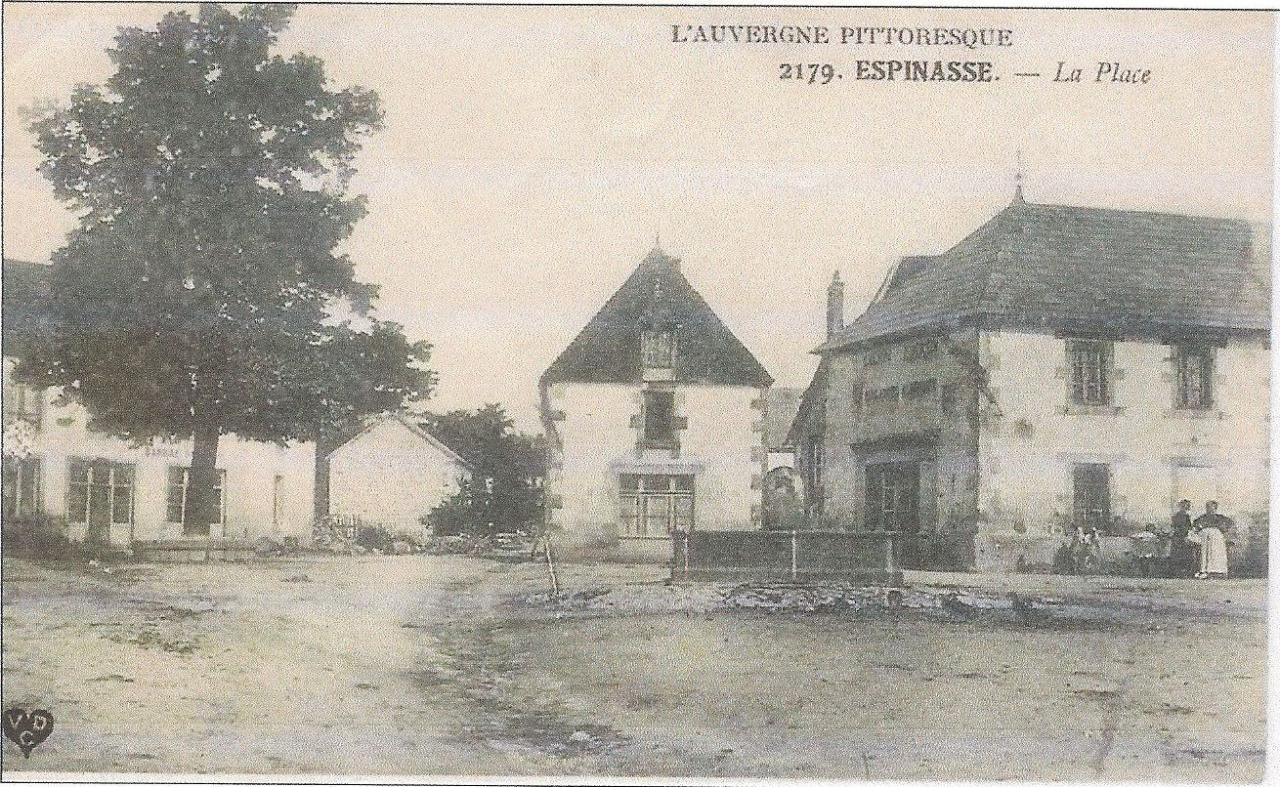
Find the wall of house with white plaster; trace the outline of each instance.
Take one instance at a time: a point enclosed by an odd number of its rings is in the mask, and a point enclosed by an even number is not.
[[[71,460],[104,460],[129,465],[134,471],[130,520],[110,524],[109,543],[125,548],[133,542],[184,538],[182,523],[168,520],[169,469],[190,466],[192,444],[188,441],[170,443],[155,441],[151,446],[132,447],[125,441],[87,430],[88,412],[77,404],[56,405],[54,392],[43,391],[44,403],[30,456],[38,457],[43,511],[52,516],[66,518],[69,506],[68,485]],[[225,522],[211,526],[211,537],[246,538],[291,536],[308,541],[311,535],[315,455],[313,443],[295,443],[285,446],[240,440],[232,434],[220,438],[217,466],[225,471]],[[67,521],[67,537],[84,541],[88,524]],[[4,370],[7,382],[12,360],[6,359]]]
[[[330,491],[330,513],[335,516],[358,519],[362,524],[420,535],[428,530],[421,520],[443,501],[457,493],[460,479],[468,477],[469,471],[457,458],[442,450],[396,418],[386,418],[336,449],[329,455]]]
[[[557,383],[548,387],[550,409],[564,415],[553,422],[561,445],[549,474],[547,485],[551,522],[560,529],[561,539],[569,544],[614,546],[619,537],[621,473],[651,473],[692,474],[695,478],[695,528],[734,530],[759,528],[760,479],[764,468],[765,457],[761,426],[761,389],[745,386],[685,385],[675,387],[675,417],[687,419],[685,428],[679,432],[679,456],[663,450],[637,450],[642,427],[633,425],[642,411],[644,397],[640,385],[588,383]],[[666,535],[654,539],[666,543]]]
[[[983,534],[1024,531],[1028,536],[1060,534],[1072,515],[1074,463],[1107,464],[1111,472],[1111,513],[1133,524],[1166,524],[1177,500],[1185,497],[1193,501],[1193,516],[1201,512],[1206,499],[1218,499],[1223,512],[1238,521],[1237,541],[1247,541],[1249,525],[1266,525],[1269,495],[1268,442],[1269,351],[1262,341],[1234,341],[1214,350],[1213,406],[1205,411],[1176,409],[1174,350],[1170,345],[1153,341],[1114,342],[1110,406],[1071,405],[1066,341],[1053,335],[1013,332],[983,332],[979,354],[995,404],[983,400],[979,444],[980,485],[979,528]]]

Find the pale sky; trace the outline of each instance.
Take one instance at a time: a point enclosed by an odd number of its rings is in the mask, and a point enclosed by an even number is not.
[[[824,288],[837,268],[847,283],[849,320],[862,310],[895,258],[942,251],[1002,208],[1012,198],[1015,150],[1023,150],[1029,201],[1215,215],[1269,223],[1271,214],[1272,16],[1261,13],[617,8],[301,7],[279,50],[320,55],[335,86],[360,85],[380,92],[388,124],[361,152],[354,189],[369,196],[369,213],[347,244],[361,279],[383,286],[377,314],[434,343],[433,366],[442,378],[432,410],[503,402],[526,430],[536,431],[536,379],[653,246],[655,233],[708,303],[782,385],[804,386],[817,362],[809,352],[822,338]],[[19,110],[41,99],[66,99],[76,82],[102,82],[111,72],[105,50],[118,25],[154,26],[168,5],[5,4],[4,255],[46,262],[73,222],[35,170],[38,160]],[[1008,49],[673,44],[672,23],[1002,27],[1014,30]],[[839,82],[820,87],[778,79],[780,61],[830,62],[850,71],[855,58],[991,59],[1002,80],[981,85]],[[1082,67],[1089,81],[1099,60],[1152,69],[1149,85],[1052,84],[1058,60]],[[1041,79],[1015,78],[1012,72],[1043,72]]]

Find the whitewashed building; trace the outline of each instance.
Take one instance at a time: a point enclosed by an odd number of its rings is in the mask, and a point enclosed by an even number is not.
[[[47,288],[48,266],[4,259],[3,267],[3,316],[5,357],[3,363],[3,416],[7,438],[3,466],[3,512],[5,519],[42,514],[52,517],[69,538],[124,550],[152,549],[169,540],[193,547],[212,540],[250,541],[262,536],[310,540],[313,508],[314,445],[305,442],[283,446],[240,440],[229,434],[219,441],[218,466],[219,521],[201,529],[187,526],[183,519],[187,472],[191,459],[190,441],[137,446],[87,429],[88,411],[76,404],[58,405],[56,391],[39,390],[14,382],[11,373],[23,343],[23,333],[39,325],[41,293]]]
[[[904,566],[1001,570],[1049,567],[1076,525],[1099,528],[1110,557],[1122,561],[1129,533],[1166,526],[1178,500],[1188,498],[1198,513],[1212,499],[1238,524],[1231,536],[1233,564],[1258,566],[1266,551],[1269,493],[1270,290],[1267,280],[1268,243],[1245,222],[1228,219],[1031,203],[1019,191],[1010,205],[944,253],[901,259],[864,313],[847,326],[843,321],[843,289],[837,278],[828,293],[827,339],[816,351],[822,359],[792,428],[811,519],[828,527],[895,530],[902,534]]]
[[[341,519],[358,521],[363,525],[381,527],[391,531],[421,535],[425,533],[422,518],[460,489],[460,482],[470,476],[470,466],[461,456],[403,414],[386,414],[371,420],[362,431],[333,450],[328,456],[329,478],[329,513]]]
[[[665,559],[671,555],[670,533],[677,530],[707,529],[740,530],[761,527],[761,482],[766,460],[763,427],[765,396],[773,379],[715,314],[680,271],[680,261],[655,248],[544,373],[540,382],[542,416],[552,454],[546,483],[549,521],[566,551],[631,558]]]

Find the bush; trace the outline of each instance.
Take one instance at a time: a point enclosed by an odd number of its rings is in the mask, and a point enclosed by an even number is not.
[[[2,539],[3,547],[8,554],[40,560],[63,561],[78,561],[107,556],[109,552],[104,548],[72,541],[66,536],[66,524],[63,518],[41,513],[8,518],[3,522]]]
[[[354,541],[356,546],[372,551],[385,552],[391,551],[392,544],[397,540],[395,535],[385,528],[377,526],[359,526]]]

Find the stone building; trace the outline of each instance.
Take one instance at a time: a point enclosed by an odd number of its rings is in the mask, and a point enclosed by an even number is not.
[[[1231,553],[1237,563],[1264,550],[1268,502],[1269,291],[1265,243],[1244,221],[1028,203],[1019,189],[1011,205],[941,255],[905,257],[891,270],[867,310],[849,325],[843,322],[843,287],[836,276],[828,293],[827,340],[816,350],[821,361],[789,434],[807,490],[810,521],[832,527],[896,529],[904,534],[905,566],[1007,570],[1048,566],[1077,523],[1099,527],[1107,557],[1121,559],[1131,531],[1166,525],[1177,500],[1190,498],[1198,511],[1211,498],[1238,522]]]
[[[544,373],[540,381],[541,413],[552,455],[547,481],[548,517],[565,551],[636,558],[665,559],[671,555],[671,531],[701,529],[743,530],[761,527],[761,482],[766,460],[763,417],[771,378],[751,353],[719,319],[680,271],[680,261],[655,248]]]

